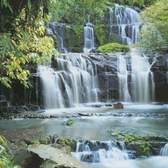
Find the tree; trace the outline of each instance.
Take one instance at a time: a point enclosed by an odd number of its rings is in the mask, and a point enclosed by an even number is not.
[[[162,42],[161,45],[162,45],[167,45],[168,41],[168,0],[162,0],[158,1],[149,7],[145,9],[143,13],[142,14],[143,18],[146,23],[150,23],[154,26],[156,27],[157,31],[161,32],[160,33],[160,37],[161,36],[164,42],[164,44]],[[154,39],[150,42],[153,43],[158,39]]]

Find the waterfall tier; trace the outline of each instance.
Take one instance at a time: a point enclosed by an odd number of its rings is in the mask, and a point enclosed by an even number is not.
[[[113,144],[113,143],[109,141],[99,142],[98,143],[95,141],[86,141],[82,142],[77,142],[76,147],[76,151],[71,154],[77,159],[84,162],[91,163],[97,163],[102,164],[110,161],[111,160],[127,160],[129,159],[129,155],[125,149],[121,149],[117,146]],[[123,148],[123,145],[122,146]]]
[[[131,72],[132,82],[132,100],[137,102],[146,103],[147,103],[154,99],[155,88],[153,72],[151,70],[151,66],[147,57],[144,56],[146,55],[141,55],[141,54],[140,50],[136,49],[131,49],[132,73]]]
[[[83,49],[85,53],[87,53],[95,49],[94,33],[93,27],[94,26],[90,23],[87,23],[84,27],[84,49]]]
[[[72,107],[82,103],[94,102],[98,101],[98,83],[97,76],[96,67],[89,57],[85,56],[83,56],[80,54],[71,54],[69,53],[60,58],[59,57],[54,60],[55,65],[50,66],[46,66],[42,65],[38,66],[38,72],[41,79],[43,90],[44,104],[46,108],[53,108]]]
[[[160,155],[163,156],[168,156],[168,143],[163,147],[161,148]]]
[[[131,8],[124,6],[116,4],[115,5],[112,9],[112,7],[109,7],[109,34],[111,37],[112,33],[118,34],[117,35],[121,38],[121,42],[127,44],[135,43],[139,40],[138,39],[140,24],[140,17],[138,13],[138,12]]]

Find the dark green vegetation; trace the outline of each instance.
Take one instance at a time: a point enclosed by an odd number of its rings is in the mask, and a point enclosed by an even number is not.
[[[110,44],[106,44],[102,46],[98,47],[97,51],[100,52],[104,53],[113,52],[128,52],[129,51],[129,47],[127,45],[123,45],[118,43],[108,43]]]

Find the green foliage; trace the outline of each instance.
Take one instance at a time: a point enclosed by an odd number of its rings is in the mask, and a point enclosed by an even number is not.
[[[20,166],[17,166],[13,164],[12,159],[9,155],[8,153],[7,146],[7,140],[2,136],[0,136],[0,168],[20,168]]]
[[[166,44],[166,40],[163,38],[161,34],[154,25],[150,24],[147,24],[143,26],[141,30],[140,39],[140,43],[139,41],[140,47],[141,47],[146,51],[159,50]]]
[[[152,4],[157,0],[109,0],[109,2],[122,4],[123,5],[133,6],[141,8],[143,8]]]
[[[152,29],[151,34],[149,29],[144,33],[146,37],[147,41],[147,44],[151,43],[153,46],[154,44],[153,48],[158,45],[158,47],[157,48],[162,46],[163,45],[167,45],[168,41],[168,7],[168,0],[162,0],[158,1],[154,4],[148,8],[146,8],[142,14],[143,17],[145,22],[151,23],[152,25],[156,27],[157,30],[160,34],[158,39],[158,34],[157,32],[155,36],[153,31]],[[149,33],[148,37],[147,34],[147,33]],[[160,44],[155,44],[155,43],[159,43]],[[152,35],[152,37],[149,36]],[[162,39],[160,38],[161,36],[162,38]]]
[[[100,52],[104,53],[117,52],[128,52],[129,51],[129,47],[126,45],[121,44],[117,43],[108,43],[110,44],[106,44],[102,46],[98,47],[97,51]]]
[[[107,31],[107,27],[106,26],[101,24],[102,25],[96,25],[94,28],[95,32],[95,36],[96,36],[100,46],[101,45],[108,43],[107,42],[107,38],[106,37]]]
[[[33,64],[39,63],[45,60],[50,58],[53,52],[54,44],[54,42],[52,38],[45,36],[45,30],[43,18],[43,11],[39,12],[38,15],[32,24],[24,24],[22,23],[26,23],[26,9],[22,9],[22,10],[19,15],[15,20],[15,27],[14,34],[10,33],[1,33],[0,36],[0,83],[1,83],[7,87],[11,86],[13,80],[18,80],[22,84],[28,87],[28,84],[29,72],[25,65],[32,63]]]
[[[78,25],[82,25],[83,23],[88,21],[88,17],[91,19],[89,20],[95,21],[92,23],[96,24],[104,14],[104,10],[106,10],[106,5],[108,1],[109,0],[82,0],[84,1],[78,0],[52,0],[50,4],[51,4],[49,8],[50,13],[53,20],[62,21],[68,23],[72,23]]]

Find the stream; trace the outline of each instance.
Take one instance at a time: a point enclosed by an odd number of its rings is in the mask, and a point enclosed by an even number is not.
[[[161,114],[168,114],[168,105],[157,105],[127,104],[124,109],[116,110],[105,107],[98,108],[90,107],[77,108],[67,109],[66,110],[77,112],[90,113],[90,111],[94,111],[94,116],[88,116],[74,117],[75,122],[72,126],[68,126],[65,124],[69,118],[64,117],[51,119],[25,119],[3,120],[0,121],[0,132],[4,134],[7,138],[23,138],[25,132],[27,136],[31,136],[38,133],[38,135],[57,135],[61,137],[71,138],[76,140],[80,139],[93,141],[97,140],[102,142],[106,142],[111,140],[111,132],[121,132],[125,134],[131,134],[143,136],[161,136],[168,137],[168,118],[164,117],[157,117]],[[87,163],[94,167],[99,168],[160,168],[167,168],[168,162],[168,158],[165,156],[155,156],[147,158],[132,159],[128,157],[122,157],[124,151],[120,151],[117,147],[112,146],[109,150],[100,149],[98,150],[99,156],[98,154],[99,162],[97,163]],[[112,113],[120,112],[125,113],[143,113],[143,116],[133,116],[135,115],[129,117],[124,115],[119,117],[110,115],[110,111]],[[92,153],[93,151],[89,150],[73,154],[75,158],[79,159],[79,155],[86,155],[87,151]],[[48,115],[48,113],[59,113],[58,109],[54,110],[45,111],[44,115]],[[104,116],[99,115],[100,111],[109,114]],[[63,108],[62,110],[61,108],[60,113],[62,113]],[[144,114],[147,114],[146,117]]]

